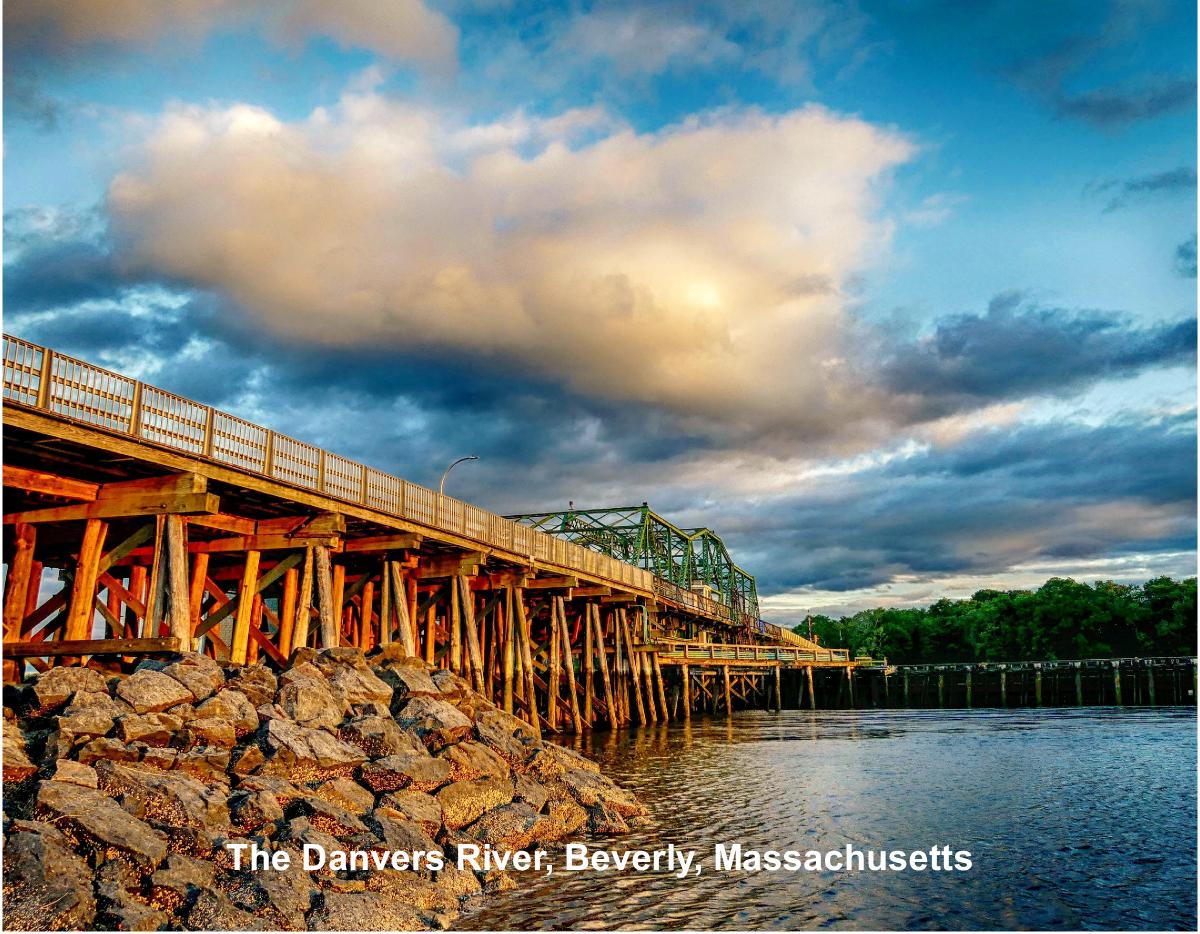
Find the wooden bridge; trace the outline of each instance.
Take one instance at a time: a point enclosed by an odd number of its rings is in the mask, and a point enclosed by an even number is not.
[[[780,699],[781,670],[823,668],[842,668],[849,683],[854,663],[844,650],[824,648],[758,618],[752,579],[739,570],[737,588],[720,586],[730,575],[688,586],[689,578],[659,573],[661,553],[634,563],[414,484],[183,397],[17,338],[4,336],[3,413],[5,512],[4,672],[8,680],[67,661],[119,667],[146,655],[191,648],[234,663],[283,662],[295,647],[398,645],[397,650],[458,671],[496,702],[540,729],[576,731],[602,723],[614,726],[689,716],[701,697],[713,708]],[[711,553],[713,533],[697,529],[696,541]],[[718,698],[713,686],[722,672],[725,692]]]

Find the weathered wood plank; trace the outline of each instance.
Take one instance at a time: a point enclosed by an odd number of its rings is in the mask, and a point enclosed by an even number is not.
[[[172,637],[162,638],[109,639],[97,640],[62,640],[43,642],[28,642],[10,643],[3,646],[4,657],[18,658],[70,656],[170,654],[180,651],[178,640]]]

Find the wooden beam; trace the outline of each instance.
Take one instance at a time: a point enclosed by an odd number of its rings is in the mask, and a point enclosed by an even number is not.
[[[281,517],[259,520],[256,524],[256,533],[261,534],[285,534],[311,536],[329,536],[343,534],[346,530],[345,516],[335,512],[321,512],[314,515],[305,515]]]
[[[170,513],[184,515],[203,513],[219,513],[220,500],[216,495],[207,493],[135,493],[98,499],[90,503],[32,510],[4,515],[4,524],[58,522],[157,515]]]
[[[257,524],[255,520],[226,514],[200,515],[191,519],[190,524],[227,532],[236,535],[252,535],[256,533]]]
[[[5,465],[3,469],[3,487],[87,501],[96,500],[100,488],[100,484],[56,476],[50,473]]]
[[[116,481],[101,485],[97,499],[101,499],[136,494],[182,494],[207,492],[207,478],[197,473],[188,471],[122,481]]]
[[[287,570],[299,564],[302,559],[301,553],[295,552],[279,561],[256,582],[253,589],[252,596],[264,590],[285,574]],[[238,609],[241,601],[241,591],[232,599],[227,601],[220,609],[210,613],[197,629],[195,634],[197,638],[202,635],[206,635],[231,613]],[[248,554],[258,555],[255,551]],[[308,595],[311,599],[311,588]],[[302,645],[300,641],[295,645]]]
[[[574,576],[564,576],[559,576],[540,578],[533,578],[527,581],[525,585],[525,589],[551,589],[574,588],[579,586],[579,579]]]
[[[19,639],[31,582],[31,576],[36,540],[36,527],[25,524],[16,525],[13,550],[8,559],[9,568],[6,577],[6,591],[3,610],[3,632],[5,641]]]
[[[338,614],[334,606],[332,565],[329,550],[323,546],[317,545],[313,548],[321,636],[323,649],[339,645],[338,634]]]
[[[134,638],[136,639],[69,640],[11,643],[3,646],[4,657],[19,658],[68,656],[172,654],[179,651],[179,641],[174,638]]]
[[[590,597],[600,597],[612,595],[612,588],[608,586],[581,586],[572,588],[571,593],[571,598]]]
[[[236,615],[230,647],[230,661],[236,664],[245,664],[247,660],[251,616],[253,609],[253,598],[257,592],[255,586],[257,581],[260,556],[257,551],[246,552],[242,576],[237,597]]]
[[[422,557],[420,562],[413,572],[414,577],[421,580],[451,577],[462,575],[475,576],[480,573],[482,564],[486,559],[486,555],[481,552],[469,552],[461,556],[454,555],[436,558],[428,558]]]
[[[190,602],[186,534],[183,517],[169,514],[165,519],[165,541],[167,610],[170,634],[187,650],[191,651]]]
[[[376,536],[364,538],[350,539],[344,542],[343,551],[348,553],[402,550],[419,548],[423,540],[422,536],[410,533],[401,535],[383,536]]]

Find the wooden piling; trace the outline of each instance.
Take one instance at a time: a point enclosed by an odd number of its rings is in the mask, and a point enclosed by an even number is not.
[[[727,716],[732,716],[730,674],[728,665],[721,665],[723,679],[725,708]]]
[[[565,605],[562,597],[556,597],[560,619],[560,630],[562,646],[562,654],[567,682],[569,704],[574,732],[579,735],[583,729],[583,721],[581,713],[575,673],[574,658],[570,637],[565,617]]]
[[[459,591],[461,623],[466,635],[467,656],[471,667],[471,676],[476,692],[484,693],[484,665],[474,605],[474,598],[468,579],[465,575],[459,575],[456,579]],[[407,626],[407,620],[402,620],[402,626],[411,632],[411,626]],[[407,607],[403,616],[407,617]]]
[[[1121,680],[1119,663],[1114,662],[1112,665],[1113,673],[1113,679],[1115,702],[1116,706],[1123,706]]]
[[[321,642],[323,649],[339,645],[338,620],[340,614],[334,604],[332,564],[329,549],[323,545],[317,545],[313,547],[315,579],[318,603],[318,612]]]
[[[692,703],[690,670],[687,662],[683,662],[681,666],[683,714],[684,720],[690,720]]]
[[[781,675],[781,666],[777,664],[773,667],[774,683],[774,704],[776,713],[781,712],[782,708]]]
[[[549,633],[548,657],[549,661],[546,716],[551,729],[557,732],[559,728],[558,707],[561,673],[560,653],[561,649],[559,632],[560,628],[560,623],[557,606],[557,599],[551,597],[551,619]]]
[[[1006,708],[1008,707],[1007,677],[1007,670],[1001,670],[1000,679],[1001,707]]]
[[[669,722],[670,716],[667,704],[663,675],[659,658],[658,653],[654,652],[650,656],[655,683],[663,722]]]
[[[260,552],[254,550],[246,551],[237,597],[238,602],[230,647],[230,661],[236,664],[245,664],[247,660],[249,634],[253,609],[253,604],[260,560]]]
[[[598,608],[595,608],[594,622],[597,659],[600,668],[602,688],[610,726],[615,729],[621,725],[621,715],[614,695],[607,658],[601,615]]]
[[[816,710],[817,706],[813,678],[813,666],[805,666],[805,672],[809,698],[810,710]]]
[[[1150,706],[1157,706],[1156,699],[1155,673],[1153,664],[1148,664],[1146,668],[1148,698]]]
[[[972,680],[972,672],[968,669],[965,675],[965,683],[966,705],[968,709],[972,708],[972,689],[973,685]]]
[[[1041,707],[1043,700],[1043,677],[1041,668],[1035,669],[1035,700],[1036,706]]]
[[[180,647],[185,651],[191,651],[190,600],[186,539],[183,517],[176,515],[167,515],[165,522],[165,539],[167,563],[167,617],[171,636],[179,640]]]
[[[507,714],[513,714],[515,662],[516,650],[514,635],[515,628],[513,621],[513,587],[505,587],[505,624],[503,630],[504,647],[503,664],[504,668],[503,687],[503,708]]]
[[[518,638],[520,645],[524,683],[525,700],[530,724],[536,737],[541,738],[541,730],[537,709],[529,625],[524,605],[523,588],[518,587],[513,590],[513,601],[517,626]]]
[[[582,676],[584,680],[584,701],[583,718],[589,727],[595,723],[594,712],[594,643],[593,616],[594,606],[590,602],[584,606],[583,614],[584,646],[581,661]]]
[[[461,674],[463,665],[462,646],[462,625],[459,593],[452,578],[450,582],[449,652],[449,669],[457,674]]]

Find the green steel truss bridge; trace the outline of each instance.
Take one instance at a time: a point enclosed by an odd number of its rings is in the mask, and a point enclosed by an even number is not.
[[[682,529],[643,504],[639,506],[605,508],[511,515],[507,518],[644,569],[684,590],[704,593],[738,613],[758,619],[759,610],[755,579],[735,564],[721,538],[709,528]]]

